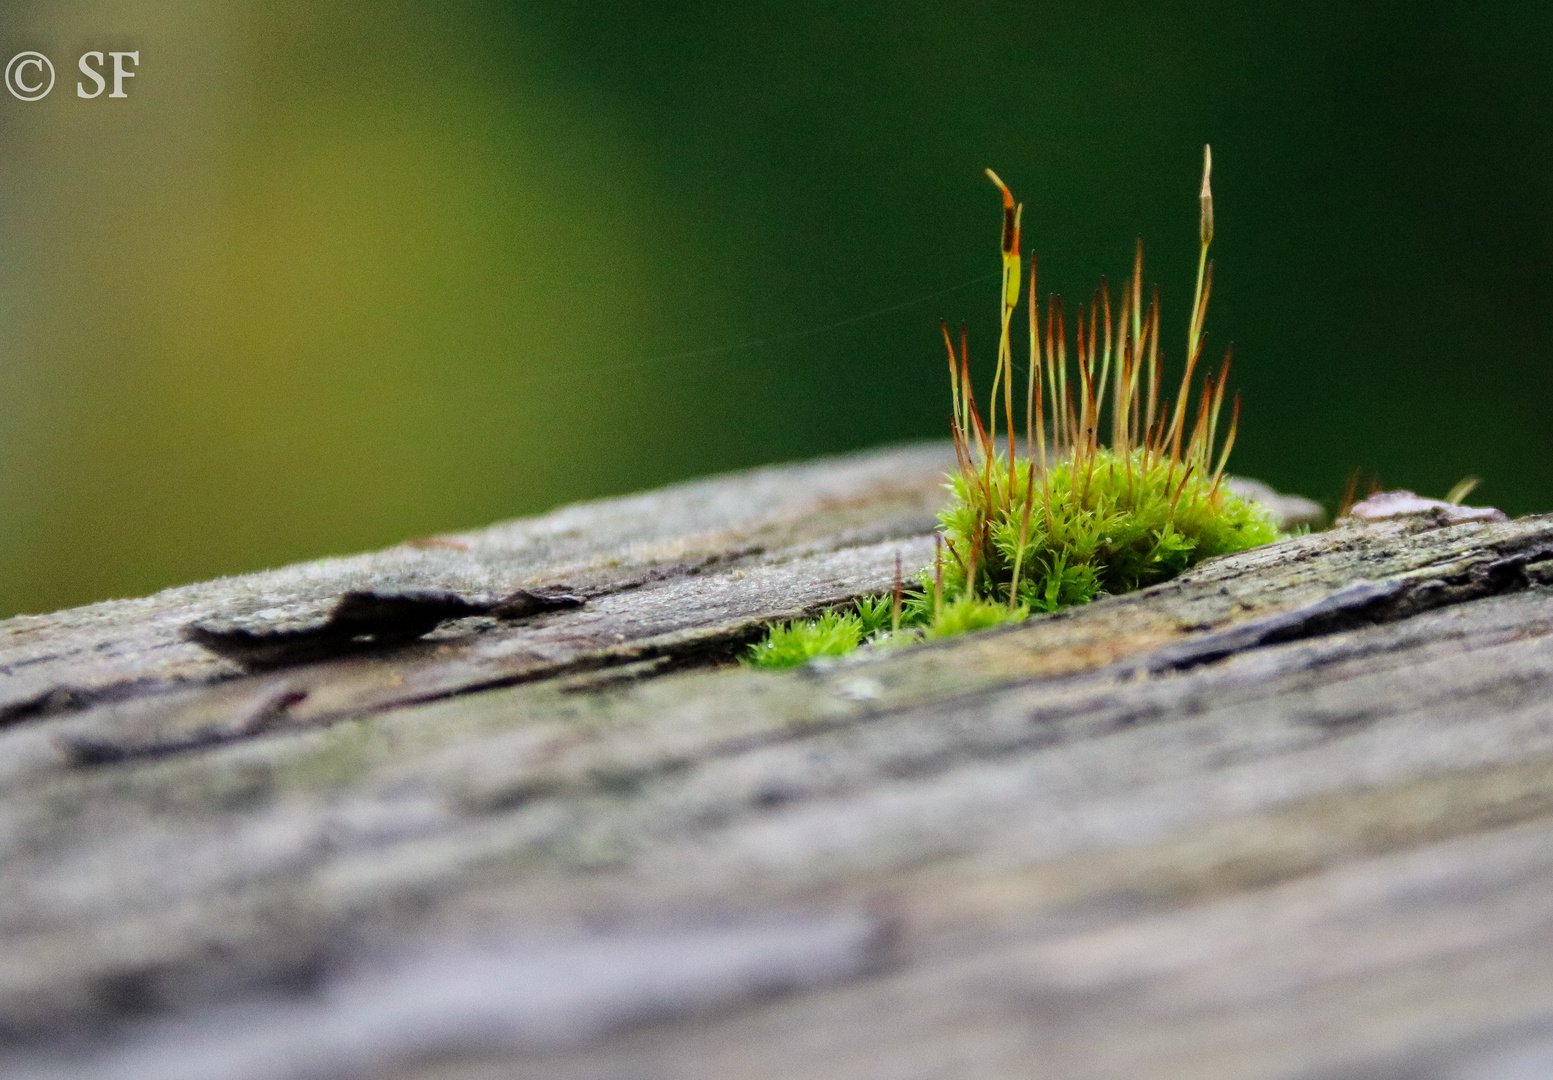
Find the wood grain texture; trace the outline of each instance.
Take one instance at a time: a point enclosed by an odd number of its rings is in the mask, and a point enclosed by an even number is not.
[[[1345,526],[1207,563],[1168,584],[995,632],[776,674],[739,669],[725,658],[764,623],[889,587],[896,553],[925,560],[946,448],[911,447],[700,482],[427,543],[0,625],[0,1075],[24,1077],[710,1077],[1399,1078],[1502,1080],[1549,1074],[1553,1050],[1553,516],[1440,527],[1429,517]],[[399,596],[379,623],[340,632],[342,596]],[[578,596],[580,608],[498,613],[517,591]]]

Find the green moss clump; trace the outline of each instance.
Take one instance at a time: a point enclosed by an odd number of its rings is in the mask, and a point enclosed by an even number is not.
[[[928,604],[913,604],[907,618],[911,626],[921,626],[925,638],[941,638],[994,627],[1023,620],[1028,614],[1028,608],[1020,606],[1013,607],[975,595],[962,594],[941,604],[935,612]]]
[[[1003,195],[1001,332],[989,408],[984,419],[974,391],[964,329],[957,349],[945,325],[953,406],[951,429],[959,468],[951,478],[952,504],[939,517],[942,546],[934,565],[919,572],[912,595],[864,599],[853,610],[777,627],[749,654],[748,662],[764,667],[792,666],[822,655],[840,655],[867,641],[893,645],[916,637],[937,638],[1005,623],[1168,580],[1201,560],[1271,542],[1278,534],[1267,511],[1223,487],[1224,470],[1238,429],[1239,401],[1221,438],[1219,426],[1229,366],[1228,354],[1216,378],[1195,383],[1213,274],[1208,254],[1213,232],[1210,155],[1205,148],[1200,225],[1200,254],[1184,367],[1174,404],[1163,397],[1158,294],[1145,304],[1141,241],[1117,312],[1104,282],[1091,304],[1076,309],[1073,361],[1061,297],[1048,297],[1043,343],[1032,259],[1028,298],[1029,362],[1025,367],[1023,440],[1015,437],[1015,367],[1010,329],[1021,298],[1020,224],[1023,209],[995,173],[988,173]]]
[[[829,611],[812,620],[799,620],[772,626],[764,640],[751,646],[743,659],[751,666],[776,669],[801,665],[816,657],[845,655],[857,648],[864,638],[864,623],[856,611],[844,612]]]
[[[1079,464],[1067,459],[1032,479],[1030,461],[1016,461],[1011,471],[1001,456],[978,476],[955,476],[953,504],[940,515],[941,531],[952,557],[941,561],[942,590],[947,596],[965,593],[971,571],[975,572],[974,595],[1044,613],[1168,580],[1201,560],[1270,542],[1279,536],[1266,509],[1227,490],[1213,478],[1138,449],[1126,456],[1101,447]],[[920,575],[924,591],[914,606],[925,605],[935,583],[932,569]]]

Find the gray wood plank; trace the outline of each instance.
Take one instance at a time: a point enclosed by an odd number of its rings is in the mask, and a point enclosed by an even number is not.
[[[1352,525],[1207,563],[1172,583],[996,632],[775,674],[715,662],[763,622],[888,586],[896,552],[923,559],[942,459],[916,448],[721,479],[503,527],[460,548],[412,548],[27,620],[0,629],[11,679],[33,679],[0,732],[0,1074],[35,1077],[1160,1077],[1412,1077],[1507,1080],[1549,1058],[1553,1004],[1553,517],[1439,527],[1430,517]],[[586,597],[583,607],[518,619],[463,614],[418,640],[250,664],[187,641],[188,625],[224,617],[313,634],[347,592],[437,590],[475,604],[526,589],[567,589]]]

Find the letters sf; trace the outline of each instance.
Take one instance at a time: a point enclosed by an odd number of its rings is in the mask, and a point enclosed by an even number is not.
[[[77,96],[84,99],[93,99],[105,94],[111,76],[112,90],[106,94],[111,98],[128,98],[124,81],[135,76],[141,58],[138,51],[111,52],[89,51],[79,57],[78,68],[88,81],[77,82]],[[37,101],[48,95],[55,85],[55,69],[48,57],[36,51],[27,51],[13,56],[5,67],[5,85],[12,95],[21,101]]]

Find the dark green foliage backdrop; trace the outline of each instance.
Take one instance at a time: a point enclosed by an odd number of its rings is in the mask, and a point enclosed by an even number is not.
[[[1075,299],[1124,272],[1137,234],[1163,296],[1170,359],[1179,363],[1193,265],[1200,144],[1214,142],[1218,271],[1209,347],[1234,343],[1245,412],[1236,470],[1333,503],[1354,466],[1432,495],[1477,472],[1481,499],[1514,512],[1553,509],[1547,314],[1553,274],[1553,8],[1323,4],[1139,4],[1124,12],[1043,4],[240,4],[186,1],[122,5],[110,26],[76,4],[35,2],[0,17],[0,52],[38,48],[56,57],[62,87],[33,106],[0,96],[0,612],[38,610],[460,527],[715,470],[943,433],[947,407],[936,319],[972,322],[972,350],[990,360],[996,292],[992,282],[896,307],[996,269],[997,198],[980,171],[994,165],[1027,203],[1026,239],[1040,251],[1042,285]],[[140,48],[143,67],[124,102],[76,100],[73,57],[86,48]]]

